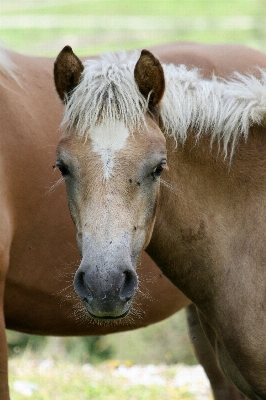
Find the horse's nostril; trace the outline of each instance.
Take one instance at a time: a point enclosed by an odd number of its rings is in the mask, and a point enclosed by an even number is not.
[[[129,271],[127,270],[123,272],[123,279],[122,284],[120,290],[119,296],[122,301],[129,301],[133,296],[137,288],[137,286],[138,282],[136,273],[133,271]]]
[[[74,279],[74,287],[76,292],[82,299],[84,301],[88,303],[93,297],[92,292],[86,283],[85,278],[85,273],[83,272],[77,272]]]

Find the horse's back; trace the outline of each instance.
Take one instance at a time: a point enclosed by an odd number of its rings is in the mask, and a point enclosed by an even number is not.
[[[241,45],[231,44],[204,44],[189,42],[176,42],[152,47],[151,50],[159,57],[162,62],[168,63],[172,63],[176,65],[183,64],[189,68],[199,68],[205,77],[210,77],[213,73],[223,77],[227,77],[237,70],[240,73],[258,73],[257,67],[266,68],[266,55],[259,51]]]

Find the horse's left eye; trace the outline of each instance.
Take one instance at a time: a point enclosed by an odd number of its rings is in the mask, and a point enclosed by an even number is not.
[[[159,177],[160,177],[160,176],[165,168],[167,167],[167,165],[166,161],[162,162],[157,166],[157,167],[153,169],[152,174],[153,178],[155,179]]]

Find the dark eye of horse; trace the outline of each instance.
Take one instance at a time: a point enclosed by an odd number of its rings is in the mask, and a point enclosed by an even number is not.
[[[60,171],[63,177],[69,174],[69,170],[67,166],[63,163],[58,161],[55,165],[54,168],[58,168]]]
[[[152,174],[153,178],[155,179],[159,177],[160,177],[160,176],[165,168],[167,167],[167,165],[166,161],[164,161],[160,163],[157,167],[153,169]]]

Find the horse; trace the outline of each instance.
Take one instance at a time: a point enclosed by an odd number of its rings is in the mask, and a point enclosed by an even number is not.
[[[72,288],[72,281],[80,261],[80,255],[76,247],[75,228],[69,215],[66,191],[58,172],[53,170],[56,149],[61,135],[59,127],[63,112],[63,106],[57,96],[53,81],[53,67],[54,59],[28,56],[1,49],[0,54],[0,123],[1,137],[0,199],[1,241],[0,292],[1,299],[0,326],[0,400],[9,400],[7,365],[7,346],[4,328],[32,334],[66,336],[101,335],[144,327],[162,320],[188,305],[191,311],[189,318],[190,332],[199,360],[205,368],[217,400],[233,399],[240,400],[240,395],[231,384],[227,383],[217,367],[213,353],[203,333],[198,320],[193,315],[193,306],[190,300],[166,278],[147,254],[143,253],[137,267],[138,275],[138,289],[129,315],[123,319],[114,319],[110,321],[98,321],[87,316],[86,311]]]
[[[215,355],[220,370],[243,395],[252,400],[266,400],[266,349],[265,342],[266,320],[265,307],[266,219],[266,127],[266,54],[239,45],[209,45],[180,43],[165,45],[152,49],[129,53],[108,54],[99,59],[80,60],[69,46],[64,47],[55,61],[54,76],[56,90],[65,107],[61,125],[62,135],[57,148],[55,165],[60,171],[65,182],[70,212],[76,228],[78,245],[82,258],[74,278],[74,288],[89,315],[99,321],[125,318],[130,311],[138,285],[138,274],[136,268],[141,253],[144,249],[174,285],[192,301],[194,306],[189,308],[189,318],[199,321]]]

